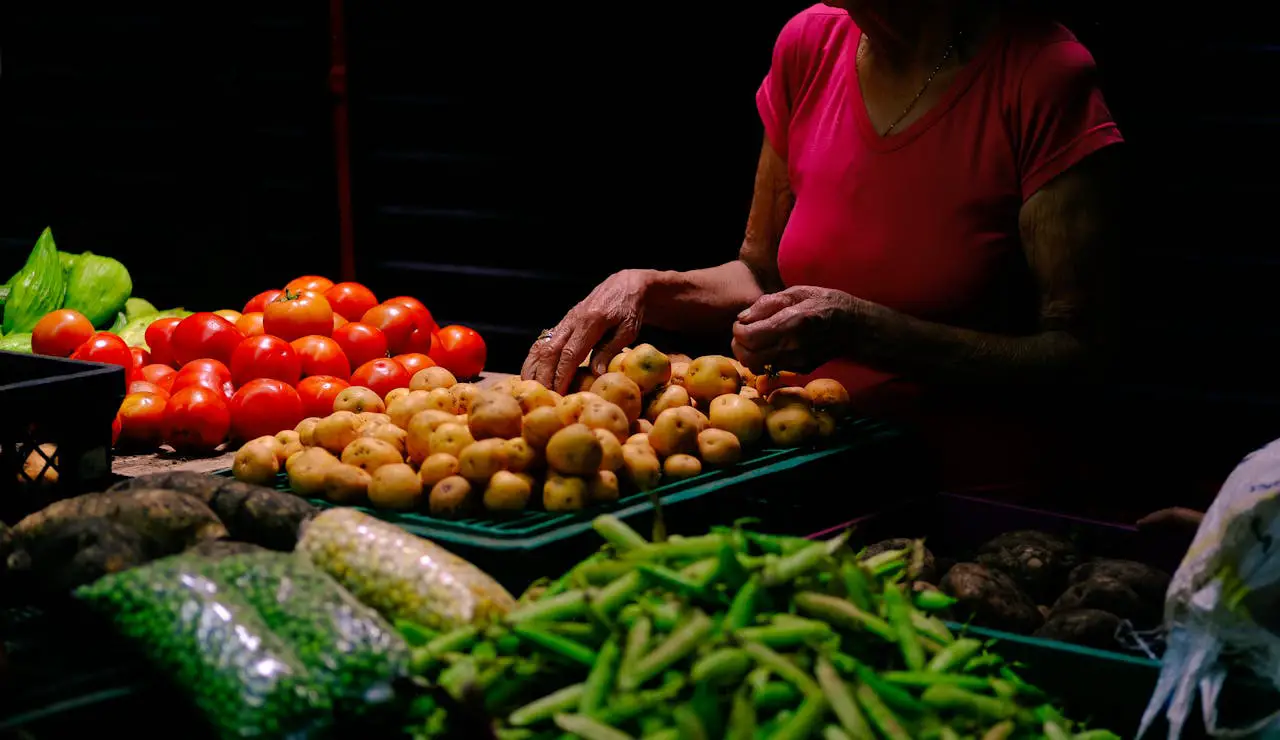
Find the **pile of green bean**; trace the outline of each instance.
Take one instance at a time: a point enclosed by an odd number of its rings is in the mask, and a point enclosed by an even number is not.
[[[498,623],[437,634],[413,625],[399,625],[414,648],[414,675],[461,705],[477,706],[491,719],[498,740],[548,740],[577,737],[587,740],[747,740],[978,739],[1033,738],[1091,740],[1117,737],[1110,732],[1077,728],[984,642],[956,635],[935,614],[952,603],[937,591],[914,591],[909,584],[918,560],[909,549],[860,560],[842,537],[822,542],[760,534],[741,526],[714,529],[706,535],[649,542],[614,516],[601,516],[594,527],[608,545],[554,582],[537,585]],[[422,739],[448,737],[453,718],[441,699],[423,698],[416,705],[412,735]]]

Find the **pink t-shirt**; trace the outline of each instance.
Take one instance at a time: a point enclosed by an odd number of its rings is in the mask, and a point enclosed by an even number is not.
[[[997,27],[949,85],[938,102],[919,119],[889,137],[880,137],[871,125],[862,96],[855,59],[861,32],[845,10],[817,4],[788,21],[777,40],[771,68],[756,97],[768,140],[787,162],[796,202],[780,244],[778,263],[784,284],[834,288],[922,319],[1013,336],[1036,331],[1038,300],[1019,239],[1018,214],[1023,202],[1055,177],[1095,151],[1123,140],[1098,89],[1093,58],[1068,30],[1055,23],[1008,19]],[[834,360],[815,374],[839,379],[870,409],[916,399],[916,406],[937,405],[918,398],[931,392],[908,381],[846,360]]]

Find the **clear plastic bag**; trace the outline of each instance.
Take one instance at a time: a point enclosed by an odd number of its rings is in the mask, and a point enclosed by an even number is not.
[[[360,603],[335,581],[304,558],[292,553],[263,552],[225,556],[213,565],[219,580],[232,585],[262,616],[267,625],[286,641],[322,688],[330,694],[338,717],[359,717],[393,704],[395,680],[407,674],[409,649],[395,629],[374,610]]]
[[[1228,478],[1203,520],[1193,542],[1172,580],[1166,599],[1167,647],[1158,684],[1144,715],[1139,735],[1145,735],[1163,710],[1169,722],[1169,739],[1178,739],[1199,698],[1206,728],[1214,737],[1280,737],[1280,710],[1261,719],[1251,718],[1245,727],[1230,728],[1218,712],[1229,680],[1243,670],[1280,690],[1280,557],[1276,557],[1280,542],[1280,439],[1246,457]]]
[[[132,641],[167,678],[192,697],[196,706],[221,738],[306,738],[323,734],[333,723],[332,705],[295,653],[268,626],[262,617],[243,597],[208,573],[209,560],[177,556],[100,579],[79,589],[76,594],[98,612],[109,618],[120,633]]]

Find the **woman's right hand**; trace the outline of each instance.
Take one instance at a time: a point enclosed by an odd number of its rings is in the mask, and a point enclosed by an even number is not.
[[[566,393],[578,367],[590,353],[593,372],[598,375],[606,372],[609,361],[621,350],[636,339],[643,321],[645,296],[656,272],[648,270],[624,270],[609,277],[580,302],[552,329],[542,334],[534,343],[522,368],[522,377],[537,381],[561,394]]]

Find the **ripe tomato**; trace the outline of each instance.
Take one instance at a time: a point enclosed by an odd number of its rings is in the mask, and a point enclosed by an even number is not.
[[[483,339],[475,330],[460,325],[451,325],[443,328],[437,333],[432,345],[430,356],[439,366],[444,367],[460,379],[477,377],[483,369],[486,359],[487,349]]]
[[[109,332],[97,332],[75,350],[70,359],[92,362],[117,365],[125,369],[126,377],[133,367],[133,357],[127,344],[118,336]]]
[[[376,306],[378,302],[372,292],[366,287],[356,282],[344,282],[334,285],[324,292],[324,296],[329,302],[336,313],[351,321],[359,320],[369,310]]]
[[[288,282],[285,287],[285,292],[298,293],[304,291],[311,291],[322,294],[334,285],[332,281],[325,277],[313,275],[305,275],[296,278]]]
[[[347,319],[337,313],[333,313],[333,329],[335,330],[349,323]]]
[[[369,360],[352,373],[350,384],[354,386],[361,386],[370,388],[381,397],[385,397],[392,389],[409,387],[411,376],[405,368],[395,361],[387,358]]]
[[[415,298],[408,296],[400,296],[384,301],[387,303],[400,305],[410,310],[415,322],[415,326],[429,333],[437,331],[439,328],[430,312],[422,302]]]
[[[178,363],[184,365],[198,358],[210,358],[218,360],[225,365],[229,363],[231,354],[244,337],[229,320],[210,312],[198,312],[181,320],[170,339],[174,358]]]
[[[267,333],[288,341],[292,341],[301,337],[311,335],[330,336],[333,331],[333,312],[327,301],[320,295],[287,292],[267,305],[264,311],[264,328]]]
[[[233,352],[229,368],[231,372],[233,384],[239,387],[251,380],[259,378],[273,378],[289,384],[296,384],[301,377],[301,363],[290,343],[270,335],[244,338]]]
[[[230,401],[231,431],[233,437],[243,442],[265,435],[274,435],[283,430],[292,429],[304,418],[302,401],[297,391],[291,386],[279,380],[267,378],[259,378],[248,382],[237,391]]]
[[[309,417],[326,417],[334,412],[334,400],[338,394],[350,385],[341,378],[325,375],[315,375],[305,378],[297,384],[296,389],[302,401],[304,418]]]
[[[206,453],[215,450],[225,439],[230,428],[230,413],[226,398],[216,391],[201,386],[189,386],[174,393],[166,405],[164,416],[164,441],[182,453]]]
[[[404,351],[412,333],[417,326],[411,310],[399,304],[393,303],[383,303],[369,310],[361,319],[361,323],[367,324],[380,330],[385,335],[389,351],[398,354]]]
[[[434,333],[420,328],[415,328],[402,350],[402,353],[416,353],[429,354]]]
[[[131,377],[136,376],[142,367],[151,364],[151,360],[149,352],[145,349],[141,347],[130,347],[132,361],[132,365],[130,373]]]
[[[157,447],[162,442],[165,431],[165,413],[168,396],[149,392],[131,390],[120,406],[118,416],[121,422],[119,441],[123,446],[144,447]]]
[[[127,391],[128,394],[141,393],[145,392],[156,395],[167,400],[170,397],[171,393],[159,385],[142,379],[134,379],[128,384]]]
[[[171,344],[174,331],[183,319],[175,317],[167,317],[152,322],[145,331],[145,340],[151,352],[153,362],[170,366],[180,365],[174,358]]]
[[[385,335],[378,329],[362,322],[350,322],[334,331],[332,339],[340,346],[353,367],[358,367],[371,360],[387,357],[388,345]]]
[[[151,363],[140,368],[138,379],[152,383],[163,389],[166,393],[170,392],[177,372],[172,367],[156,363]]]
[[[197,386],[218,392],[229,399],[234,391],[231,374],[225,365],[216,360],[205,358],[186,364],[175,376],[171,385],[171,394],[175,394],[181,390],[191,386]]]
[[[241,315],[235,322],[237,329],[246,337],[260,336],[265,334],[264,321],[262,312],[250,312]]]
[[[94,333],[94,327],[84,315],[72,309],[62,309],[53,311],[43,316],[32,329],[32,351],[36,354],[63,357],[69,357],[78,347],[86,342]]]
[[[248,301],[243,309],[242,314],[247,314],[257,312],[263,312],[266,304],[271,302],[284,293],[282,290],[272,289],[260,293]]]
[[[351,366],[348,358],[337,341],[328,337],[312,335],[294,340],[291,344],[301,363],[301,373],[304,378],[316,375],[324,375],[338,377],[344,380],[350,376]]]
[[[392,359],[399,363],[409,373],[411,377],[419,370],[437,365],[428,355],[420,353],[408,353],[395,356]]]

